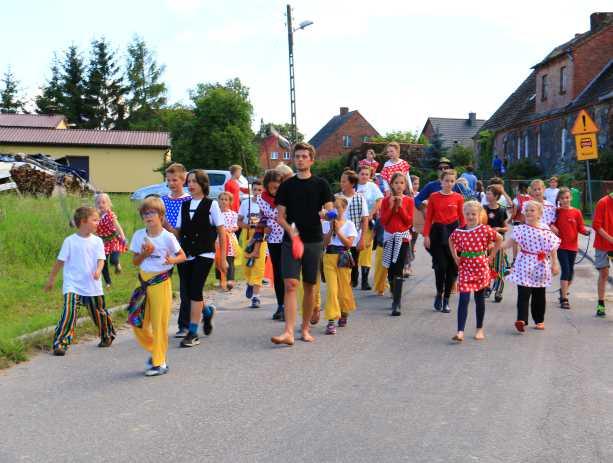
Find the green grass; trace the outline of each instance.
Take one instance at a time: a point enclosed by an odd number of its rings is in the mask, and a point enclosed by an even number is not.
[[[68,216],[77,206],[93,204],[93,197],[42,198],[20,197],[9,194],[0,195],[0,366],[25,360],[30,349],[50,340],[37,340],[26,345],[15,339],[20,336],[55,324],[62,309],[62,281],[59,275],[54,290],[49,293],[43,292],[43,287],[65,237],[76,231],[69,226]],[[130,252],[120,256],[124,272],[119,275],[112,274],[113,286],[105,291],[107,308],[127,303],[132,290],[136,284],[136,270],[132,264]],[[135,204],[125,195],[111,195],[114,210],[128,238],[132,236],[134,230],[143,227]],[[214,271],[207,281],[207,287],[214,285]],[[173,277],[173,288],[178,289],[177,271]],[[81,310],[80,315],[87,316],[86,310]],[[83,330],[79,326],[77,336]]]

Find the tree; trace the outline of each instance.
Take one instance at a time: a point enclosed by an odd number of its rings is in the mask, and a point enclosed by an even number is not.
[[[271,134],[271,129],[275,129],[278,133],[288,140],[290,140],[292,135],[292,127],[291,123],[265,123],[262,119],[258,133],[258,137],[261,139],[266,137]],[[304,135],[297,130],[297,138],[296,142],[302,142],[304,139]]]
[[[425,150],[425,156],[423,160],[424,167],[430,169],[434,169],[438,163],[441,157],[445,157],[447,150],[448,149],[443,146],[444,140],[439,131],[435,131]]]
[[[40,114],[50,114],[60,112],[63,105],[63,96],[61,84],[60,64],[56,54],[54,54],[51,67],[51,77],[44,87],[42,87],[42,94],[36,97],[35,101],[36,105],[36,112]]]
[[[128,120],[130,128],[142,128],[153,115],[166,104],[166,84],[160,80],[166,66],[156,64],[154,53],[149,49],[143,39],[136,35],[128,47],[128,55],[126,73],[128,92],[129,97],[127,102],[128,112]]]
[[[20,111],[23,111],[24,103],[21,99],[19,93],[19,81],[17,80],[9,67],[0,81],[3,85],[0,89],[0,113],[16,113]]]
[[[87,107],[85,96],[86,91],[84,75],[86,70],[80,53],[76,46],[73,45],[68,48],[62,64],[62,71],[60,85],[62,95],[60,108],[60,112],[66,116],[69,121],[79,127],[85,127],[87,124],[87,119],[92,110]]]
[[[377,142],[390,142],[394,141],[400,143],[418,143],[418,137],[416,133],[409,131],[393,131],[391,132],[387,132],[384,136],[380,136],[372,137],[370,141]]]
[[[126,115],[126,111],[124,98],[126,90],[123,84],[122,78],[119,74],[119,67],[116,62],[109,44],[103,37],[102,39],[92,41],[90,62],[88,68],[85,98],[88,112],[86,126],[91,128],[110,129],[117,125],[121,126]]]
[[[182,133],[176,140],[173,136],[173,157],[190,168],[199,167],[226,169],[232,164],[241,164],[246,172],[257,172],[257,163],[256,148],[253,142],[254,136],[251,127],[253,109],[248,97],[248,88],[243,86],[237,78],[223,85],[218,83],[210,84],[200,84],[190,93],[194,106],[194,118],[191,122],[187,119],[183,119]]]
[[[460,144],[455,144],[449,153],[449,157],[453,164],[453,165],[457,167],[462,166],[474,165],[474,149],[466,147]]]

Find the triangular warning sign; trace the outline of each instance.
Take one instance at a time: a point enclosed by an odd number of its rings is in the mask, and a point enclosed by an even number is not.
[[[571,134],[575,135],[590,134],[600,132],[598,127],[587,112],[585,110],[581,110],[578,114],[577,118],[571,130]]]

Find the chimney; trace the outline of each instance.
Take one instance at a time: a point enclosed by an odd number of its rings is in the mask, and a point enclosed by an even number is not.
[[[605,25],[609,23],[613,23],[613,13],[609,12],[595,12],[590,15],[590,31],[594,32],[595,31],[601,28]]]
[[[348,114],[349,110],[349,108],[347,107],[340,107],[340,116],[344,116],[344,115]]]
[[[469,126],[474,126],[476,123],[476,113],[474,112],[469,112],[468,115],[468,122]]]

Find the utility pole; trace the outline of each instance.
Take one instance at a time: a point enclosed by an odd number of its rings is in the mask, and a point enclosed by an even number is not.
[[[287,19],[288,41],[289,63],[290,94],[291,129],[291,137],[290,141],[292,144],[296,142],[297,136],[296,107],[295,79],[294,68],[293,39],[292,14],[291,5],[287,4],[287,9],[286,13]]]

